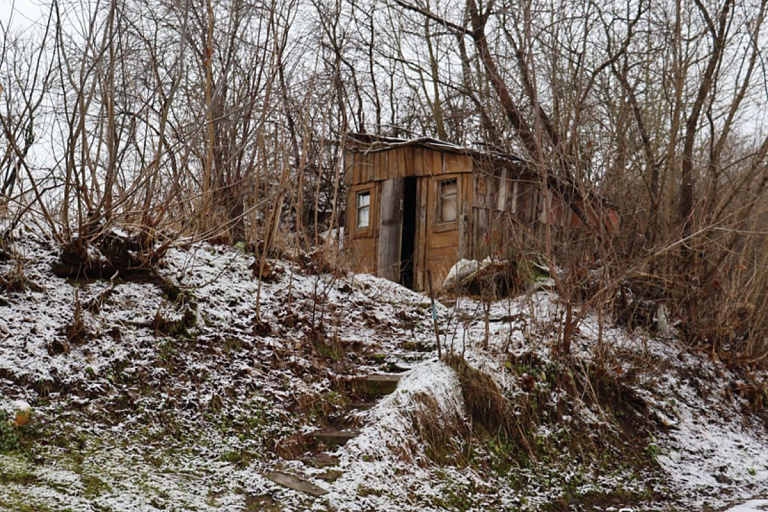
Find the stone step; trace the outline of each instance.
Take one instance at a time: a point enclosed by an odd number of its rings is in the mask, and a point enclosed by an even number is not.
[[[401,374],[372,374],[361,379],[357,379],[352,382],[352,391],[357,394],[365,397],[372,398],[384,396],[391,393],[396,389],[397,385],[401,378]]]
[[[320,469],[337,466],[339,463],[339,458],[333,455],[323,452],[307,456],[301,457],[298,460],[302,461],[305,465]]]
[[[347,407],[348,410],[366,411],[372,409],[376,404],[376,402],[364,402],[360,401],[358,402],[354,402],[350,403]]]
[[[415,364],[434,357],[433,352],[402,351],[398,354],[395,360],[398,365],[403,367],[409,369]],[[399,370],[395,370],[396,373]]]
[[[320,430],[309,433],[309,435],[318,441],[330,445],[342,446],[347,443],[351,439],[356,438],[359,432],[339,430]]]
[[[328,494],[329,491],[300,477],[291,474],[278,471],[264,473],[264,477],[275,483],[291,489],[309,494],[313,496],[318,497]]]
[[[406,363],[402,361],[395,361],[390,363],[389,362],[388,371],[394,373],[404,373],[410,371],[414,365]]]
[[[332,483],[339,479],[344,474],[341,470],[335,469],[325,469],[323,472],[318,474],[317,478],[321,479],[329,483]]]

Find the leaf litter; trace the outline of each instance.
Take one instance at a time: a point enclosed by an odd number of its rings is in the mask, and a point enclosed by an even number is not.
[[[642,510],[711,509],[767,492],[768,440],[764,415],[751,406],[750,395],[765,378],[755,371],[750,380],[673,339],[601,324],[589,314],[575,333],[568,373],[549,350],[562,325],[563,311],[554,292],[536,291],[492,303],[489,315],[490,347],[482,349],[486,329],[480,301],[461,297],[437,306],[444,349],[494,381],[512,421],[493,427],[473,419],[463,383],[455,368],[437,360],[429,300],[423,295],[371,275],[315,274],[290,261],[269,261],[270,275],[259,287],[252,255],[227,247],[203,244],[169,251],[154,275],[144,279],[62,279],[50,272],[56,253],[44,243],[28,239],[17,242],[23,276],[36,286],[0,294],[0,409],[10,410],[15,400],[32,403],[31,422],[19,430],[17,446],[0,454],[0,510],[18,510],[24,505],[43,510],[350,510]],[[345,390],[352,379],[373,373],[406,370],[396,390],[367,411],[351,409]],[[360,434],[342,447],[319,446],[310,440],[312,431],[345,421],[357,424]],[[277,485],[263,476],[272,470],[291,473],[330,492],[318,498]],[[0,262],[0,275],[16,270],[18,262]],[[621,463],[621,454],[639,452],[635,463]],[[67,335],[79,318],[82,335]],[[586,396],[591,383],[602,402]]]

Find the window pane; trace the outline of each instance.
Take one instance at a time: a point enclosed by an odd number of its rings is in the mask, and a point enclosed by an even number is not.
[[[369,207],[366,206],[359,209],[358,212],[358,221],[357,228],[366,228],[369,224]]]
[[[370,198],[370,191],[362,192],[357,194],[357,229],[365,228],[369,226]]]
[[[454,179],[450,181],[446,181],[441,183],[442,189],[442,195],[456,195],[457,191],[457,183]]]
[[[444,197],[442,202],[441,209],[441,222],[454,222],[457,218],[457,200],[456,195]]]
[[[456,180],[448,180],[440,183],[439,222],[454,222],[457,218],[457,194],[458,188]]]

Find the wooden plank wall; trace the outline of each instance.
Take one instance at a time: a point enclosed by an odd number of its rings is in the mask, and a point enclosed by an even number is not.
[[[433,275],[434,282],[438,285],[442,283],[451,267],[458,261],[459,249],[459,237],[462,212],[458,212],[458,218],[453,228],[447,229],[443,226],[438,226],[437,222],[438,202],[439,198],[437,189],[441,176],[437,177],[426,177],[422,182],[428,191],[426,202],[426,225],[427,229],[425,238],[421,239],[425,246],[425,255],[424,270],[430,270]],[[464,181],[459,179],[462,175],[447,175],[449,179],[455,177],[459,185]],[[459,186],[457,201],[461,201],[463,195],[461,184]]]
[[[348,151],[346,155],[346,166],[345,181],[348,186],[383,181],[388,179],[417,176],[436,176],[445,174],[464,173],[471,172],[472,166],[472,156],[448,153],[418,147],[402,147],[373,153],[356,153]]]
[[[417,214],[415,230],[414,253],[414,289],[418,290],[422,290],[426,288],[427,284],[425,272],[427,257],[427,250],[424,242],[427,236],[428,223],[429,219],[427,209],[422,206],[428,204],[428,200],[431,186],[430,180],[422,179],[417,181]]]
[[[376,263],[378,276],[383,277],[396,282],[400,282],[402,227],[403,213],[402,209],[403,193],[403,178],[393,178],[381,182],[380,209],[378,239],[379,240]]]
[[[448,271],[458,259],[460,254],[467,258],[470,253],[468,241],[473,221],[470,211],[474,194],[472,172],[473,161],[471,156],[442,152],[420,147],[403,147],[385,151],[367,154],[347,152],[345,181],[348,187],[345,239],[345,248],[354,271],[376,273],[381,243],[392,245],[392,252],[401,245],[398,240],[381,241],[379,228],[383,185],[385,180],[415,176],[423,178],[417,181],[417,202],[416,235],[414,257],[414,289],[422,289],[426,287],[425,269],[431,269],[436,283],[441,283]],[[437,210],[436,178],[450,173],[459,178],[459,219],[454,230],[435,230],[435,218]],[[370,227],[365,233],[356,232],[356,192],[373,185],[371,202]]]
[[[344,251],[349,259],[351,269],[357,272],[376,274],[378,243],[379,210],[381,191],[381,185],[374,183],[370,184],[354,185],[348,188],[346,204]],[[358,191],[371,189],[371,199],[369,217],[369,227],[364,230],[356,230],[356,199]]]
[[[376,272],[378,259],[382,185],[385,180],[415,176],[420,178],[417,183],[417,210],[414,261],[414,289],[426,288],[425,269],[431,269],[438,284],[456,260],[462,258],[482,259],[490,255],[502,257],[515,256],[515,248],[540,251],[547,223],[553,227],[552,234],[555,239],[585,230],[583,223],[561,196],[554,194],[546,201],[539,184],[519,177],[515,169],[491,171],[472,166],[479,165],[470,156],[437,151],[419,147],[402,147],[370,154],[346,152],[345,181],[348,187],[345,244],[353,269],[363,272]],[[445,175],[459,176],[459,219],[456,229],[436,229],[437,199],[436,180]],[[371,229],[363,234],[355,233],[356,191],[372,186]],[[618,231],[619,221],[616,211],[601,204],[594,204],[599,214],[589,213],[589,223],[596,227],[601,226],[609,232]],[[387,241],[393,256],[399,245],[399,239]]]
[[[532,249],[536,248],[543,233],[543,220],[552,213],[544,210],[545,204],[542,193],[538,185],[527,180],[514,178],[510,173],[500,172],[498,176],[487,172],[474,173],[471,232],[469,239],[471,259],[481,260],[489,256],[504,258],[515,256],[515,249],[524,245]]]

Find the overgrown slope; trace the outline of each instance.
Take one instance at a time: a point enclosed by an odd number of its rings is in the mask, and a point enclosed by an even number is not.
[[[0,510],[33,510],[595,510],[626,506],[644,510],[704,509],[765,491],[768,474],[768,438],[763,420],[765,380],[760,372],[737,374],[705,355],[689,350],[673,338],[660,340],[641,330],[629,333],[589,317],[574,335],[571,357],[552,359],[550,348],[561,327],[563,313],[554,294],[542,290],[494,303],[490,313],[490,346],[481,349],[485,328],[478,302],[463,298],[437,308],[447,358],[437,362],[428,298],[370,275],[315,274],[311,263],[271,262],[261,290],[252,270],[252,256],[231,248],[203,245],[171,251],[156,271],[126,280],[56,278],[50,269],[57,255],[43,243],[25,239],[15,245],[16,257],[0,264],[6,288],[0,293],[0,408],[10,409],[12,400],[24,399],[33,405],[30,423],[14,428],[5,417],[0,432]],[[355,410],[349,385],[351,377],[377,372],[407,370],[396,391],[368,411]],[[353,422],[361,434],[337,450],[312,441],[311,431],[343,422]],[[276,469],[300,476],[330,492],[318,498],[279,486],[263,476]]]

